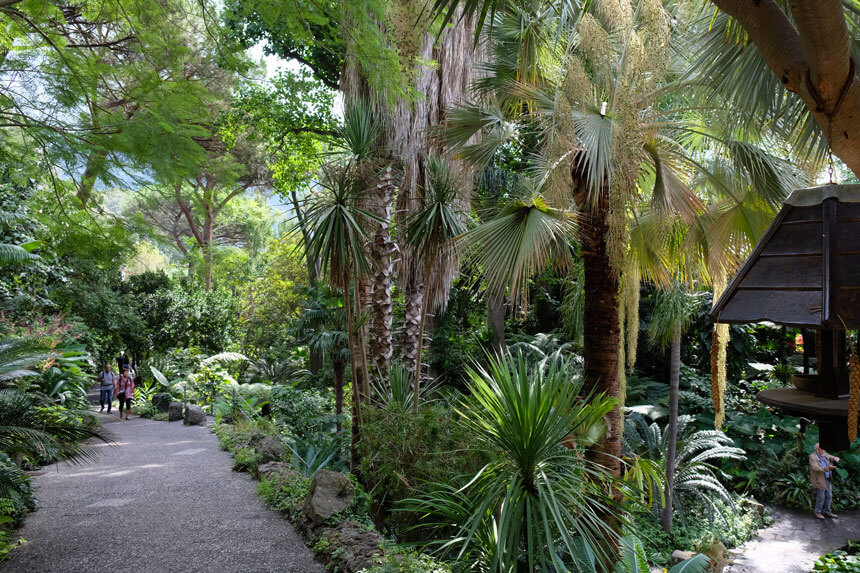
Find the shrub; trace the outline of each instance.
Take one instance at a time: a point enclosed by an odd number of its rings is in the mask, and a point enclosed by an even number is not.
[[[300,515],[303,503],[310,490],[311,479],[305,478],[294,472],[279,472],[268,478],[262,476],[258,489],[258,493],[268,507],[283,513],[290,521],[296,521]]]
[[[437,560],[425,554],[405,549],[392,548],[390,549],[386,548],[385,556],[381,564],[369,568],[363,569],[358,573],[450,573],[451,567],[447,564]]]
[[[328,392],[324,393],[317,390],[301,390],[292,386],[274,386],[272,390],[271,401],[272,410],[275,420],[280,424],[284,425],[289,433],[307,432],[316,433],[331,431],[337,421],[334,412],[334,399]]]
[[[5,518],[17,519],[27,513],[36,509],[37,505],[29,478],[18,465],[14,463],[10,457],[4,453],[0,452],[0,525]]]
[[[449,408],[439,405],[427,405],[415,416],[411,411],[411,404],[406,407],[393,402],[391,407],[383,409],[370,408],[365,410],[361,441],[359,445],[361,461],[360,474],[370,493],[372,513],[377,523],[386,531],[405,539],[406,532],[419,518],[418,514],[402,511],[392,512],[396,501],[415,496],[430,482],[449,482],[462,475],[475,474],[490,458],[477,448],[475,435],[456,422],[456,414]]]

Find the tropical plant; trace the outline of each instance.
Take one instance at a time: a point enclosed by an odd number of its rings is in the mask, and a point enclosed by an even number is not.
[[[348,465],[343,455],[344,447],[344,438],[339,434],[313,434],[303,433],[299,435],[289,435],[285,441],[292,454],[292,464],[300,472],[303,477],[310,478],[320,469],[330,469],[334,471],[348,471]]]
[[[381,377],[372,378],[373,400],[383,408],[396,406],[405,409],[414,409],[414,373],[399,362],[392,362],[389,367],[387,384]],[[435,392],[439,391],[441,384],[437,379],[419,387],[419,405],[433,401]]]
[[[618,533],[602,519],[609,513],[621,520],[620,509],[603,488],[609,477],[601,467],[583,458],[576,438],[614,407],[613,399],[595,395],[587,402],[577,397],[583,383],[573,382],[563,359],[553,360],[543,367],[532,366],[522,355],[488,356],[488,366],[469,369],[471,395],[463,399],[458,408],[463,426],[479,438],[479,443],[493,458],[478,474],[464,478],[462,485],[435,483],[431,494],[406,502],[408,507],[428,513],[420,528],[433,528],[444,538],[430,545],[465,566],[498,571],[568,568],[579,569],[588,563],[589,555],[601,562],[607,562]]]
[[[694,310],[697,306],[697,299],[687,291],[686,286],[676,281],[669,287],[661,290],[658,294],[648,331],[649,341],[652,346],[665,349],[668,344],[670,349],[669,398],[669,418],[666,431],[667,445],[665,468],[665,502],[661,523],[665,532],[671,532],[673,511],[673,505],[678,426],[680,385],[681,347],[681,336],[691,323]]]
[[[638,538],[632,535],[626,535],[620,539],[620,558],[615,567],[616,573],[643,573],[651,571],[643,544]],[[667,573],[705,573],[711,566],[710,560],[706,555],[699,553],[672,566]],[[597,571],[597,563],[592,560],[590,571]]]
[[[418,345],[413,384],[413,411],[417,412],[419,406],[423,340],[428,309],[444,309],[447,304],[447,296],[457,268],[457,256],[453,246],[454,239],[466,230],[456,205],[459,188],[462,184],[455,176],[446,160],[431,156],[427,162],[428,183],[421,198],[421,205],[408,217],[406,232],[409,245],[424,265],[425,288],[418,334]]]
[[[793,472],[786,475],[778,476],[774,481],[773,488],[775,491],[775,501],[792,508],[807,509],[813,506],[813,498],[808,475],[800,472]]]
[[[692,416],[685,415],[678,418],[678,436],[675,475],[674,506],[682,525],[686,523],[685,510],[696,502],[700,503],[712,513],[720,513],[720,508],[715,502],[720,499],[730,507],[734,507],[731,495],[719,479],[729,479],[715,463],[721,460],[745,460],[745,451],[733,446],[733,440],[720,431],[695,430]],[[646,458],[659,463],[665,472],[669,434],[655,422],[648,424],[643,416],[634,413],[626,417],[624,436],[625,453]],[[657,509],[662,510],[662,504],[658,504]]]
[[[361,405],[367,398],[368,374],[362,329],[356,327],[356,314],[360,309],[357,303],[359,279],[368,272],[369,266],[364,253],[363,246],[367,238],[362,225],[365,220],[374,218],[371,214],[358,206],[362,190],[353,175],[354,166],[349,163],[345,165],[326,164],[322,169],[319,192],[313,196],[313,201],[306,211],[306,219],[310,233],[304,248],[310,251],[315,260],[321,261],[321,270],[328,280],[331,287],[342,292],[347,325],[347,335],[352,373],[353,402],[352,431],[352,466],[357,465],[356,446],[360,436]]]
[[[272,384],[278,383],[282,384],[291,382],[308,375],[309,371],[304,368],[301,362],[292,358],[276,359],[271,359],[264,357],[254,360],[250,363],[245,375],[246,381],[250,383],[259,382],[268,382]]]
[[[8,386],[13,384],[17,379],[39,376],[39,372],[35,369],[43,361],[53,356],[49,346],[43,341],[37,339],[25,337],[7,337],[0,340],[0,386]]]
[[[92,459],[98,454],[99,449],[85,441],[95,439],[109,444],[109,433],[92,423],[87,423],[86,413],[47,407],[40,404],[37,398],[15,389],[0,389],[0,450],[19,462],[25,459],[38,462],[52,462],[63,457],[73,461]],[[79,420],[84,415],[84,421]]]

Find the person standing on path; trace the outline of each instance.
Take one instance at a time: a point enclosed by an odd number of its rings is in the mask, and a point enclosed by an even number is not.
[[[100,403],[101,407],[100,411],[104,411],[105,407],[107,403],[107,412],[110,413],[112,405],[114,387],[118,377],[112,370],[111,363],[106,363],[103,371],[99,373],[98,380],[100,384]]]
[[[123,419],[123,411],[125,406],[125,420],[129,419],[131,404],[134,397],[134,380],[129,371],[129,367],[124,367],[122,375],[116,380],[116,389],[119,406],[119,418]]]
[[[839,462],[840,458],[831,455],[821,448],[819,443],[816,443],[813,452],[809,457],[809,462],[811,482],[817,493],[816,498],[814,512],[814,516],[819,519],[824,519],[824,517],[837,518],[836,514],[831,513],[832,491],[832,481],[831,483],[832,472],[837,468],[834,464]]]

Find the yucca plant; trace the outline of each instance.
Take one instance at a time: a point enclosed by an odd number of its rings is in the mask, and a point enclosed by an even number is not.
[[[684,415],[678,418],[678,435],[675,474],[675,509],[682,523],[686,525],[685,510],[698,501],[713,515],[722,511],[716,501],[724,501],[728,507],[734,507],[732,496],[720,480],[729,478],[715,464],[721,460],[745,460],[745,453],[743,449],[735,447],[731,438],[719,431],[695,430],[692,416]],[[624,445],[625,454],[642,457],[658,463],[665,470],[669,435],[656,421],[650,424],[639,414],[635,413],[627,416],[625,420]],[[662,511],[662,503],[655,508]]]
[[[427,161],[428,184],[421,199],[420,207],[412,213],[406,223],[407,242],[414,250],[416,256],[424,262],[425,289],[419,325],[417,355],[413,386],[413,411],[417,413],[419,407],[423,341],[428,309],[444,308],[448,301],[446,295],[458,265],[453,263],[458,259],[453,247],[454,239],[465,231],[465,226],[461,220],[456,201],[461,183],[455,175],[447,161],[430,155]]]
[[[581,386],[562,359],[554,359],[542,367],[533,365],[521,355],[489,356],[487,366],[468,369],[471,395],[462,399],[457,408],[461,423],[478,437],[493,460],[474,476],[463,477],[461,488],[451,484],[432,484],[432,492],[421,498],[403,502],[412,510],[427,514],[420,526],[423,531],[433,530],[441,538],[430,546],[468,567],[486,571],[509,572],[519,570],[578,570],[594,557],[600,564],[614,561],[610,548],[617,543],[618,533],[603,519],[608,515],[615,515],[614,523],[622,522],[621,509],[606,493],[607,472],[583,457],[578,439],[614,407],[614,400],[597,394],[584,401],[578,396]]]
[[[392,362],[389,368],[387,384],[381,377],[372,378],[372,386],[374,393],[374,400],[385,409],[394,406],[401,408],[405,411],[413,407],[414,403],[413,393],[414,389],[412,372],[400,362]],[[425,403],[434,399],[434,395],[441,388],[441,381],[437,379],[419,387],[419,404]]]

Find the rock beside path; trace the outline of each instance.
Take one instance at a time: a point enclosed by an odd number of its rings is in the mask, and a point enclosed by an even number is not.
[[[172,422],[174,421],[178,421],[183,419],[183,407],[182,403],[177,401],[178,402],[170,402],[168,410],[168,421]]]
[[[153,395],[152,399],[152,403],[155,409],[160,412],[168,412],[170,403],[172,402],[172,398],[169,393],[160,392]]]
[[[351,521],[344,521],[332,528],[326,528],[319,531],[320,537],[327,539],[329,546],[336,548],[325,557],[327,568],[332,571],[342,571],[346,573],[355,573],[363,569],[372,567],[377,564],[378,559],[384,555],[380,548],[381,538],[375,531],[369,530],[364,525]]]
[[[203,425],[206,420],[206,416],[202,407],[194,405],[189,405],[185,407],[184,422],[185,425]]]
[[[326,470],[320,470],[314,475],[311,485],[309,494],[305,502],[302,514],[302,522],[309,537],[313,537],[313,530],[320,526],[331,517],[338,513],[347,509],[352,503],[354,496],[353,486],[348,476],[342,473]]]

